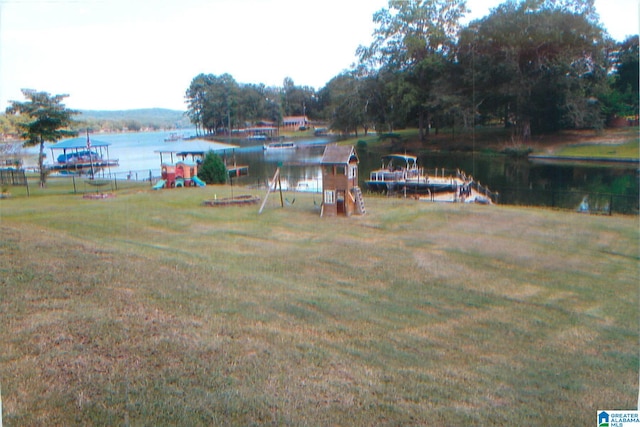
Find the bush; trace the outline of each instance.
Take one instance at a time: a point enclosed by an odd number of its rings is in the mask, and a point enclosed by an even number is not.
[[[198,177],[208,184],[221,184],[226,182],[228,174],[226,167],[221,157],[210,150],[206,155],[198,170]]]

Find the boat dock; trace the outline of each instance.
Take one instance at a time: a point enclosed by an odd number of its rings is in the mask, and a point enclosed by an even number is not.
[[[497,203],[498,195],[474,180],[472,176],[466,174],[458,169],[454,171],[436,168],[431,175],[417,165],[417,157],[405,154],[392,154],[382,157],[382,168],[372,171],[366,183],[369,190],[375,192],[383,192],[390,196],[396,195],[430,201],[453,202],[474,202],[486,204]]]

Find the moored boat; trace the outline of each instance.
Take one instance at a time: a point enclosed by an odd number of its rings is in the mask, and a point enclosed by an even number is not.
[[[303,179],[298,181],[295,188],[295,192],[307,192],[318,193],[322,192],[322,179]]]
[[[396,190],[410,182],[415,185],[426,183],[427,179],[422,170],[417,164],[417,157],[405,154],[391,154],[382,157],[382,164],[381,168],[371,171],[369,178],[366,182],[368,188],[372,191],[383,191],[387,192]]]
[[[166,142],[175,142],[180,141],[184,139],[183,136],[182,136],[177,133],[171,133],[168,137],[163,140]]]
[[[287,141],[283,141],[285,142],[274,142],[267,144],[263,144],[263,149],[266,151],[272,151],[287,150],[296,149],[297,145],[293,142]]]
[[[381,168],[371,171],[369,178],[365,183],[370,191],[391,193],[396,192],[403,192],[407,194],[428,194],[444,192],[456,192],[465,185],[469,185],[472,179],[467,177],[463,173],[456,171],[455,175],[445,176],[443,171],[442,176],[437,173],[431,177],[426,173],[423,168],[418,166],[417,157],[412,155],[402,154],[391,154],[382,157],[382,164]]]

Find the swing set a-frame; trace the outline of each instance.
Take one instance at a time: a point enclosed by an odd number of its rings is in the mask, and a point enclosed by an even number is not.
[[[271,181],[272,184],[268,185],[268,189],[262,204],[257,214],[261,214],[265,206],[268,199],[270,193],[275,190],[276,184],[277,182],[277,187],[279,191],[280,197],[281,207],[284,207],[284,201],[283,197],[282,190],[280,175],[280,166],[278,166],[275,173],[273,178]]]

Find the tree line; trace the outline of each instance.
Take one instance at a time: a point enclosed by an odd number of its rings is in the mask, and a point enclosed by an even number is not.
[[[285,77],[282,88],[268,87],[263,84],[239,84],[229,73],[218,76],[211,74],[199,74],[192,81],[185,95],[188,107],[186,114],[195,126],[197,133],[216,134],[239,128],[262,121],[267,121],[275,124],[280,123],[283,117],[301,115],[318,116],[316,109],[317,101],[317,94],[313,88],[296,86],[291,78]]]
[[[532,134],[575,128],[601,128],[613,117],[636,117],[638,113],[638,35],[619,43],[614,42],[599,23],[593,0],[510,0],[493,9],[489,15],[463,26],[459,22],[468,11],[464,0],[390,0],[387,7],[375,13],[372,19],[376,25],[371,45],[357,48],[358,63],[349,70],[334,77],[321,89],[295,85],[291,78],[285,78],[282,87],[238,83],[229,75],[200,74],[193,79],[185,95],[188,116],[199,132],[215,134],[265,121],[279,123],[287,115],[307,115],[310,119],[326,121],[333,130],[343,133],[356,133],[373,129],[384,132],[411,126],[419,128],[421,139],[427,139],[430,133],[444,127],[470,128],[477,125],[497,124],[512,128],[514,137],[526,140]]]

